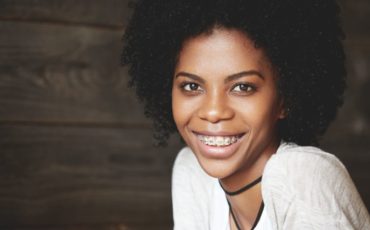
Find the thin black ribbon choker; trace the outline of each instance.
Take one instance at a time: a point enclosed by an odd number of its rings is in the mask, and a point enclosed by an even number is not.
[[[262,178],[262,176],[260,176],[260,177],[250,183],[246,185],[240,189],[236,191],[231,191],[233,192],[228,191],[223,187],[221,182],[219,180],[219,183],[224,192],[228,195],[231,196],[237,195],[251,188],[260,182],[261,182]]]
[[[230,192],[226,190],[225,189],[222,185],[220,181],[219,179],[219,183],[224,192],[228,195],[231,196],[237,195],[251,188],[260,182],[261,182],[262,178],[262,176],[260,177],[236,191]],[[227,197],[226,198],[229,208],[230,212],[235,224],[237,229],[240,230],[242,229],[234,213],[231,205]],[[264,208],[264,204],[262,200],[258,213],[257,212],[257,216],[251,229],[253,230],[257,225],[262,214]]]

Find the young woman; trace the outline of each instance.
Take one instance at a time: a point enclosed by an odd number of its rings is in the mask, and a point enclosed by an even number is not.
[[[338,6],[334,0],[314,0],[297,2],[292,0],[261,0],[257,1],[239,0],[171,0],[163,1],[143,0],[136,3],[134,14],[126,30],[123,63],[129,66],[131,85],[135,87],[138,97],[144,101],[146,115],[153,119],[157,139],[163,144],[170,133],[178,131],[188,147],[181,150],[176,159],[173,171],[172,191],[175,229],[370,229],[369,215],[346,169],[336,157],[315,147],[342,103],[342,97],[345,86],[344,54],[341,42],[342,33],[338,19]]]

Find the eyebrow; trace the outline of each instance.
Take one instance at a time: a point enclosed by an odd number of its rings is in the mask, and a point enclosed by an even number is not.
[[[225,83],[238,79],[242,77],[255,75],[264,80],[265,79],[263,75],[258,71],[254,70],[250,70],[248,71],[244,71],[234,74],[227,76],[227,77],[224,81]],[[174,78],[178,78],[180,76],[184,76],[192,79],[201,83],[204,83],[204,79],[197,75],[185,72],[182,71],[182,72],[177,73]]]
[[[175,78],[177,78],[181,76],[184,76],[192,79],[201,83],[204,83],[204,81],[200,76],[193,74],[185,72],[180,72],[176,74]]]
[[[259,71],[255,70],[250,70],[248,71],[243,71],[239,73],[234,74],[227,76],[227,77],[224,82],[226,83],[231,81],[236,80],[242,77],[249,76],[253,76],[253,75],[258,77],[262,79],[263,80],[265,79],[263,75]]]

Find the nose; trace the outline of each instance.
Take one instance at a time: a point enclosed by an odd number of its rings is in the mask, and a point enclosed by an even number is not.
[[[203,120],[205,120],[212,123],[217,123],[221,121],[228,120],[232,119],[234,117],[234,113],[233,109],[229,106],[227,96],[224,95],[217,92],[213,92],[213,93],[206,96],[198,111],[198,117]]]

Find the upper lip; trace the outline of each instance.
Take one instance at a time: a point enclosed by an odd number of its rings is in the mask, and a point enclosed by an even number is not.
[[[192,131],[193,133],[197,135],[210,136],[241,136],[245,134],[242,132],[237,133],[233,132],[222,131],[220,132],[204,131]]]

